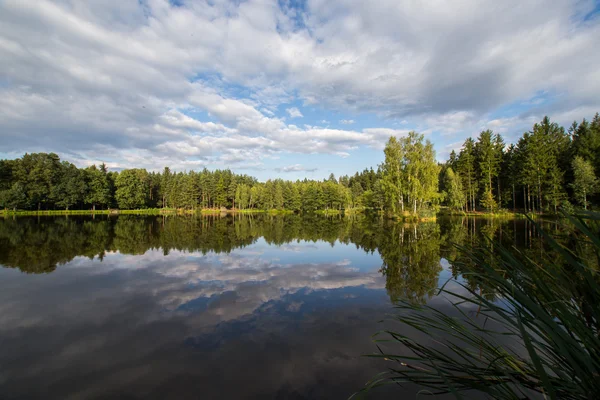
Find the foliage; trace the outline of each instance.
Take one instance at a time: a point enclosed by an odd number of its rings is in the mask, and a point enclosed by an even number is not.
[[[424,302],[426,297],[433,296],[437,285],[438,275],[441,270],[440,263],[440,235],[439,226],[435,223],[426,223],[418,225],[408,225],[396,224],[388,229],[378,246],[378,250],[382,258],[383,264],[380,271],[386,278],[386,288],[391,300],[395,302],[401,299],[409,299],[416,302]],[[400,244],[396,241],[400,240]]]
[[[106,206],[110,204],[111,200],[111,195],[110,184],[106,167],[103,163],[98,169],[95,165],[93,165],[85,170],[88,189],[83,198],[87,204],[91,204],[94,209],[96,205]]]
[[[574,181],[571,185],[574,191],[577,201],[587,210],[588,197],[598,192],[599,184],[598,179],[595,174],[592,164],[578,155],[573,161],[572,165],[574,176]]]
[[[535,222],[529,221],[542,236],[541,248],[547,246],[552,256],[535,257],[491,240],[484,247],[458,246],[462,261],[455,261],[466,280],[447,282],[438,292],[449,299],[454,313],[443,312],[438,306],[419,304],[404,298],[397,302],[395,320],[405,328],[409,327],[428,336],[428,343],[420,343],[412,335],[389,330],[380,333],[386,339],[376,339],[380,353],[372,357],[384,358],[395,365],[368,384],[367,389],[389,383],[415,383],[428,388],[432,394],[452,393],[458,398],[470,391],[477,390],[498,399],[513,399],[530,398],[535,392],[552,399],[591,399],[600,397],[598,378],[600,371],[600,280],[597,260],[600,255],[600,238],[597,233],[600,214],[585,214],[578,217],[569,217],[570,242],[562,243]],[[389,349],[389,342],[401,345],[402,351]]]
[[[166,166],[161,173],[139,169],[108,171],[105,164],[78,169],[53,153],[33,153],[14,160],[0,160],[0,208],[27,210],[119,208],[167,208],[187,210],[209,209],[264,210],[274,209],[310,213],[318,210],[373,209],[392,215],[421,214],[423,210],[434,210],[440,202],[455,210],[477,212],[482,208],[489,212],[496,212],[501,208],[519,209],[528,212],[558,212],[563,204],[581,204],[585,209],[600,202],[598,191],[586,189],[586,196],[582,195],[582,167],[577,169],[579,180],[575,182],[575,169],[572,161],[579,157],[590,165],[595,177],[600,173],[600,117],[597,113],[590,122],[573,123],[567,131],[546,117],[507,147],[500,135],[489,130],[481,131],[476,140],[468,137],[458,152],[452,150],[445,164],[437,165],[433,145],[420,134],[413,132],[402,138],[391,137],[384,150],[385,161],[375,169],[369,168],[349,176],[336,177],[332,174],[323,181],[306,179],[293,181],[272,178],[262,183],[252,176],[236,174],[229,170],[173,171]],[[446,177],[449,167],[456,176],[451,179]]]
[[[148,175],[146,171],[141,169],[132,169],[122,171],[117,177],[115,183],[116,187],[115,198],[119,208],[128,209],[132,209],[145,208],[146,204],[146,196],[149,190],[148,185]]]
[[[503,141],[501,137],[495,134],[490,130],[486,130],[481,132],[475,145],[474,150],[480,177],[482,184],[482,189],[481,203],[484,208],[491,211],[495,210],[496,204],[492,192],[493,183],[492,180],[498,176],[503,154]]]
[[[506,146],[501,136],[489,130],[482,131],[476,140],[470,138],[466,139],[458,154],[452,150],[448,161],[443,165],[442,171],[450,168],[461,176],[464,195],[464,211],[469,212],[476,211],[478,205],[489,212],[494,212],[503,207],[523,210],[527,212],[549,212],[558,213],[563,204],[569,204],[569,199],[581,202],[581,196],[577,197],[573,188],[574,174],[571,160],[578,155],[591,163],[597,176],[600,171],[600,118],[597,114],[591,124],[585,120],[580,124],[574,123],[567,131],[547,117],[534,124],[532,129],[521,136],[516,143]],[[446,205],[450,206],[450,199],[446,197]],[[600,200],[594,195],[593,202]]]
[[[438,189],[438,178],[439,168],[435,160],[435,154],[432,143],[428,140],[424,142],[424,136],[411,131],[407,137],[399,139],[395,137],[390,138],[384,150],[385,161],[381,168],[382,172],[380,187],[383,193],[384,201],[382,208],[391,214],[403,213],[410,209],[415,216],[419,210],[429,207],[437,197]]]
[[[456,210],[463,210],[465,205],[466,198],[465,194],[463,190],[462,181],[460,175],[456,174],[450,166],[445,171],[445,175],[444,179],[447,192],[447,202],[448,206]]]

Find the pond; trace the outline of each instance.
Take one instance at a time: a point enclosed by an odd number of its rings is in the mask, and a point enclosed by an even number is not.
[[[119,216],[0,218],[0,317],[0,399],[132,398],[182,399],[215,398],[346,399],[377,373],[386,370],[385,361],[362,356],[377,351],[370,337],[385,326],[393,301],[403,298],[450,307],[434,296],[438,283],[461,276],[455,262],[461,255],[451,243],[488,245],[483,236],[493,237],[536,254],[543,252],[534,228],[525,220],[441,219],[434,223],[402,224],[365,216],[343,217],[272,216],[263,214],[193,217]],[[388,398],[390,393],[415,398],[420,388],[411,385],[374,390],[368,398]]]

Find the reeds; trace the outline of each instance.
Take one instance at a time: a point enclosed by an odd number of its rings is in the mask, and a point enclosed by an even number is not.
[[[367,384],[363,392],[380,385],[414,383],[426,388],[422,393],[437,394],[453,394],[458,398],[468,397],[472,390],[482,392],[496,399],[519,399],[537,397],[556,399],[600,399],[600,292],[598,266],[600,258],[600,238],[592,227],[600,218],[600,214],[587,213],[576,216],[564,215],[574,229],[567,243],[560,242],[537,226],[551,256],[534,260],[517,250],[490,241],[490,246],[483,248],[458,247],[468,261],[462,265],[463,277],[470,276],[480,284],[476,288],[459,279],[447,282],[439,290],[439,295],[446,299],[452,313],[432,304],[421,305],[402,300],[396,304],[393,320],[401,324],[401,330],[384,330],[373,337],[380,352],[369,356],[384,359],[391,363],[390,368]],[[575,249],[586,248],[585,256]]]

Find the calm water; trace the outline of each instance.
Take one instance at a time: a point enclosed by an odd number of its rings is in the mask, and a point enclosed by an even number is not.
[[[461,274],[453,264],[460,256],[449,242],[483,244],[482,233],[536,252],[535,232],[523,221],[495,222],[455,219],[416,225],[393,224],[367,218],[303,218],[298,216],[276,217],[258,215],[234,217],[57,217],[0,219],[0,318],[0,399],[168,398],[179,399],[247,398],[267,399],[347,398],[377,373],[386,369],[386,362],[360,356],[376,350],[369,336],[390,324],[380,322],[391,310],[392,300],[405,297],[450,308],[442,299],[431,298],[439,282]],[[393,394],[415,397],[419,388],[391,388]],[[374,391],[369,398],[389,397],[389,390]]]

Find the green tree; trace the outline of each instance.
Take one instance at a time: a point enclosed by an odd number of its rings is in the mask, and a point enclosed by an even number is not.
[[[110,202],[110,190],[106,167],[104,163],[98,168],[94,165],[93,165],[85,170],[85,174],[87,182],[88,189],[84,199],[85,202],[92,205],[93,210],[96,210],[96,205],[107,206]]]
[[[595,169],[596,174],[600,174],[600,116],[597,112],[591,123],[584,119],[579,125],[575,123],[572,127],[573,143],[573,150],[574,156],[580,156],[585,160],[591,162]]]
[[[26,154],[16,163],[13,171],[16,181],[20,183],[24,189],[27,197],[27,204],[33,206],[37,205],[37,209],[40,210],[42,205],[50,203],[52,188],[59,183],[61,169],[60,158],[55,153],[34,153],[30,154]]]
[[[591,162],[584,160],[582,157],[578,156],[573,161],[572,166],[574,173],[574,181],[572,185],[576,198],[581,205],[583,205],[586,210],[588,205],[587,197],[595,194],[598,190],[598,178],[595,176],[594,169]]]
[[[14,209],[27,207],[27,196],[26,191],[24,185],[20,182],[15,182],[11,187],[0,192],[0,207]]]
[[[4,190],[10,189],[13,183],[13,166],[16,161],[12,160],[0,160],[0,192]]]
[[[523,180],[528,187],[528,193],[530,187],[535,188],[534,199],[537,199],[537,207],[540,211],[544,209],[544,204],[543,200],[548,186],[548,182],[553,176],[555,185],[560,185],[561,175],[553,170],[558,168],[560,154],[568,147],[568,139],[562,127],[555,123],[551,123],[547,116],[541,122],[535,124],[531,133],[523,136],[523,162],[522,166]],[[532,204],[535,209],[535,200]]]
[[[263,187],[260,185],[256,185],[252,187],[251,187],[250,191],[249,202],[249,207],[252,208],[260,208],[260,200],[262,196]]]
[[[518,151],[517,147],[512,143],[508,148],[503,159],[503,162],[501,170],[501,174],[504,179],[505,183],[510,189],[510,194],[512,205],[513,210],[516,209],[516,188],[519,182],[520,165],[518,161]]]
[[[87,191],[87,186],[85,180],[84,172],[71,163],[64,161],[62,164],[63,171],[59,182],[53,189],[51,196],[54,200],[55,204],[59,207],[65,208],[67,210],[74,205],[83,201]]]
[[[159,196],[161,197],[162,207],[166,208],[168,205],[167,201],[169,192],[170,185],[172,184],[172,175],[169,167],[164,167],[163,173],[160,178],[160,183]]]
[[[475,211],[475,192],[476,184],[475,161],[475,157],[474,153],[475,143],[472,138],[467,138],[464,143],[458,157],[457,165],[458,169],[457,171],[463,179],[463,187],[466,192],[467,206],[467,210]]]
[[[502,152],[497,149],[503,141],[497,139],[496,135],[490,130],[485,130],[480,133],[474,149],[477,166],[479,171],[480,185],[482,188],[481,204],[488,210],[493,210],[497,208],[497,204],[494,198],[492,190],[493,188],[493,179],[498,176]]]
[[[363,204],[363,198],[362,198],[364,191],[362,185],[357,181],[352,182],[351,190],[352,206],[355,207],[361,207]]]
[[[301,209],[302,203],[302,202],[298,185],[293,185],[292,187],[292,191],[289,206],[290,210],[294,211],[298,211]]]
[[[225,181],[223,176],[222,174],[217,182],[215,189],[215,202],[217,207],[225,207],[225,206],[227,202],[227,195]]]
[[[284,202],[283,189],[283,182],[279,179],[275,181],[274,188],[275,188],[273,202],[274,207],[279,210],[283,209]]]
[[[249,186],[245,184],[239,184],[236,188],[235,203],[239,209],[248,209],[250,202],[250,197],[251,191]]]
[[[230,181],[227,189],[227,193],[229,198],[232,202],[232,208],[235,209],[236,207],[236,203],[235,196],[238,184],[235,175],[233,175]]]
[[[438,183],[439,167],[435,159],[435,153],[432,143],[424,140],[424,136],[411,130],[408,136],[399,140],[394,137],[390,138],[384,150],[385,160],[381,168],[383,177],[380,182],[380,188],[384,196],[384,208],[391,214],[404,211],[405,204],[410,206],[413,214],[431,204],[438,197]]]
[[[380,185],[382,191],[385,199],[385,206],[391,213],[404,212],[404,199],[406,192],[405,186],[407,183],[405,159],[405,143],[398,140],[396,137],[392,136],[389,139],[384,149],[385,160],[382,166],[383,176]]]
[[[198,203],[198,191],[196,175],[193,171],[189,173],[181,175],[180,180],[182,181],[181,190],[182,200],[181,205],[186,208],[191,209],[195,209]]]
[[[116,186],[116,193],[115,195],[118,206],[122,209],[137,209],[146,207],[148,188],[147,176],[148,174],[145,169],[128,169],[120,172],[117,177],[115,182]]]
[[[452,168],[448,167],[445,172],[445,178],[444,176],[446,191],[447,189],[447,200],[448,206],[454,209],[459,210],[464,209],[465,201],[465,194],[463,190],[461,177],[457,174],[455,174]]]
[[[495,154],[496,166],[496,172],[495,176],[496,178],[497,198],[497,202],[499,206],[503,204],[502,195],[501,183],[502,181],[501,177],[502,173],[502,167],[505,156],[505,142],[500,134],[495,134],[493,144]]]
[[[438,197],[439,182],[438,178],[439,172],[439,167],[436,161],[433,145],[429,140],[424,141],[424,135],[411,131],[403,140],[405,159],[405,172],[407,191],[407,203],[412,203],[413,213],[416,214],[419,209],[423,209],[434,201]]]
[[[567,195],[563,188],[564,173],[559,167],[557,163],[553,163],[549,169],[546,181],[548,188],[546,199],[548,203],[552,205],[555,214],[558,212],[558,207],[561,203],[567,199]]]

